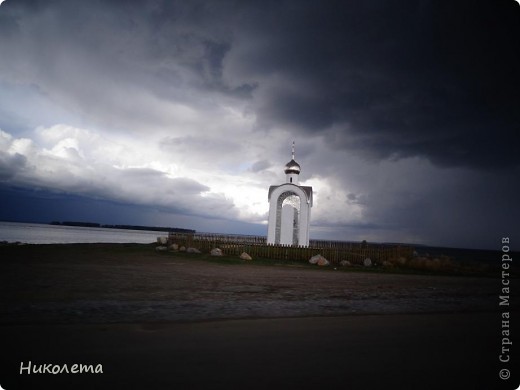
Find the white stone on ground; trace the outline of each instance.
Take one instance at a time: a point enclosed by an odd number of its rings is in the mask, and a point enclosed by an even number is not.
[[[330,262],[320,254],[314,256],[309,259],[309,263],[311,264],[315,264],[323,266],[331,264],[330,263]]]
[[[246,252],[242,252],[241,256],[240,254],[240,259],[247,260],[252,260],[252,257],[248,254]]]
[[[223,254],[221,249],[219,248],[215,248],[211,250],[210,253],[211,256],[222,256]]]

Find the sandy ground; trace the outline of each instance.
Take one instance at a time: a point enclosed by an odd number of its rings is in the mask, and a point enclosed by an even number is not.
[[[511,380],[503,381],[498,378],[499,368],[512,368],[512,362],[500,365],[498,360],[501,344],[501,309],[498,305],[499,278],[484,278],[347,272],[292,266],[266,266],[214,263],[192,257],[153,252],[151,246],[73,245],[66,246],[1,247],[0,302],[0,330],[2,334],[2,361],[0,383],[4,389],[70,388],[163,389],[250,388],[293,389],[322,387],[343,389],[416,388],[473,389],[514,388],[519,375],[514,371]],[[103,364],[103,374],[19,375],[20,363],[29,361],[35,364]],[[517,293],[515,307],[510,308],[514,315],[518,313]]]

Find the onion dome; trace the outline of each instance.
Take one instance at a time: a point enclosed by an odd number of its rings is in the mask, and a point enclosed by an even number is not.
[[[288,174],[299,174],[301,170],[301,168],[299,164],[293,159],[285,165],[285,173]]]

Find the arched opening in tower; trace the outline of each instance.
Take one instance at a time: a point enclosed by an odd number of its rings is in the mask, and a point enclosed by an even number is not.
[[[277,206],[276,222],[275,243],[286,245],[299,245],[300,215],[300,197],[293,192],[288,191],[281,194],[278,199]]]

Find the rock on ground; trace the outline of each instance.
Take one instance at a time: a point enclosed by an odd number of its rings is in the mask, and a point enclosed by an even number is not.
[[[312,256],[309,260],[309,263],[312,264],[317,264],[318,260],[321,256],[321,254],[317,254],[319,255]]]
[[[223,254],[222,250],[219,248],[215,248],[211,250],[210,253],[211,256],[222,256]]]
[[[314,256],[309,259],[309,263],[312,264],[322,265],[328,265],[330,264],[326,258],[325,258],[320,254]],[[321,261],[321,264],[320,263]]]
[[[158,246],[154,249],[157,251],[167,251],[168,249],[168,247],[164,246]]]
[[[372,266],[372,260],[369,258],[365,258],[363,262],[363,264],[365,267],[369,267]]]
[[[198,249],[193,247],[190,247],[186,249],[186,252],[189,253],[199,254],[202,252]]]
[[[346,260],[342,260],[340,263],[341,266],[351,266],[351,265],[350,261]]]
[[[252,260],[252,257],[248,254],[245,252],[244,252],[240,255],[240,259],[247,260]]]

